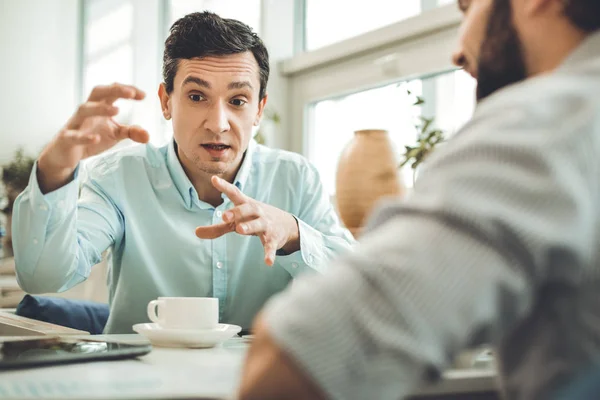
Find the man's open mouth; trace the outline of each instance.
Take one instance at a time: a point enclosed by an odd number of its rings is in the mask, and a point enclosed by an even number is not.
[[[228,149],[232,146],[230,146],[223,144],[214,144],[210,143],[212,144],[202,144],[201,146],[208,150],[212,150],[219,151]]]

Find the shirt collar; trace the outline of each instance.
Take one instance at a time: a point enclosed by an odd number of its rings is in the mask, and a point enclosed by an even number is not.
[[[167,166],[174,183],[178,191],[184,200],[188,208],[191,209],[193,202],[199,202],[197,193],[191,182],[187,176],[176,153],[176,145],[174,140],[171,140],[168,146],[167,157]],[[244,156],[242,163],[234,180],[234,183],[242,192],[250,174],[252,167],[253,154],[256,149],[256,143],[254,139],[251,139],[247,150]]]
[[[255,140],[251,139],[243,160],[239,170],[234,180],[234,184],[242,191],[243,191],[246,184],[252,168],[253,159],[257,144]]]
[[[187,176],[176,153],[176,145],[174,140],[171,140],[168,147],[167,156],[167,166],[174,183],[178,191],[184,200],[188,209],[191,209],[195,199],[193,199],[198,197],[194,188],[191,182]]]
[[[596,59],[600,56],[600,32],[596,32],[590,34],[567,58],[563,63],[560,68],[561,69],[569,68],[577,65],[584,62]]]

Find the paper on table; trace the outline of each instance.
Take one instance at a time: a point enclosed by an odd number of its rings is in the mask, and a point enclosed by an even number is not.
[[[89,333],[84,331],[74,329],[46,322],[36,320],[0,310],[0,337],[15,336],[48,335],[89,335]]]

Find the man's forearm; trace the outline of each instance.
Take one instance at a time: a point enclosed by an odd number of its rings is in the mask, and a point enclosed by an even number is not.
[[[80,189],[76,171],[73,180],[65,186],[45,195],[41,193],[34,168],[31,175],[28,186],[15,203],[13,211],[13,242],[18,280],[23,289],[31,293],[55,292],[72,287],[86,278],[92,266],[101,261],[101,253],[112,244],[120,229],[118,217],[110,204],[104,201],[102,196],[93,192],[95,186],[84,183],[81,190],[88,195],[87,205],[79,209],[77,205]]]
[[[76,215],[75,211],[77,196],[77,187],[64,187],[62,192],[54,192],[60,196],[60,200],[47,200],[31,180],[37,179],[34,174],[30,180],[30,184],[16,201],[13,210],[13,246],[16,264],[16,270],[19,282],[25,291],[32,293],[55,292],[62,288],[69,279],[68,275],[74,271],[72,264],[77,261],[77,251],[71,247],[77,245],[76,234]]]

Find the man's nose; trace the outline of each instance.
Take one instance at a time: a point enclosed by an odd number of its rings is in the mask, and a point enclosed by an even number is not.
[[[228,119],[228,115],[226,105],[224,105],[220,102],[219,102],[210,107],[205,124],[205,128],[209,130],[214,133],[220,133],[228,131],[230,127]]]
[[[461,46],[459,45],[452,55],[452,63],[458,67],[463,68],[466,66],[466,58],[463,50]]]

